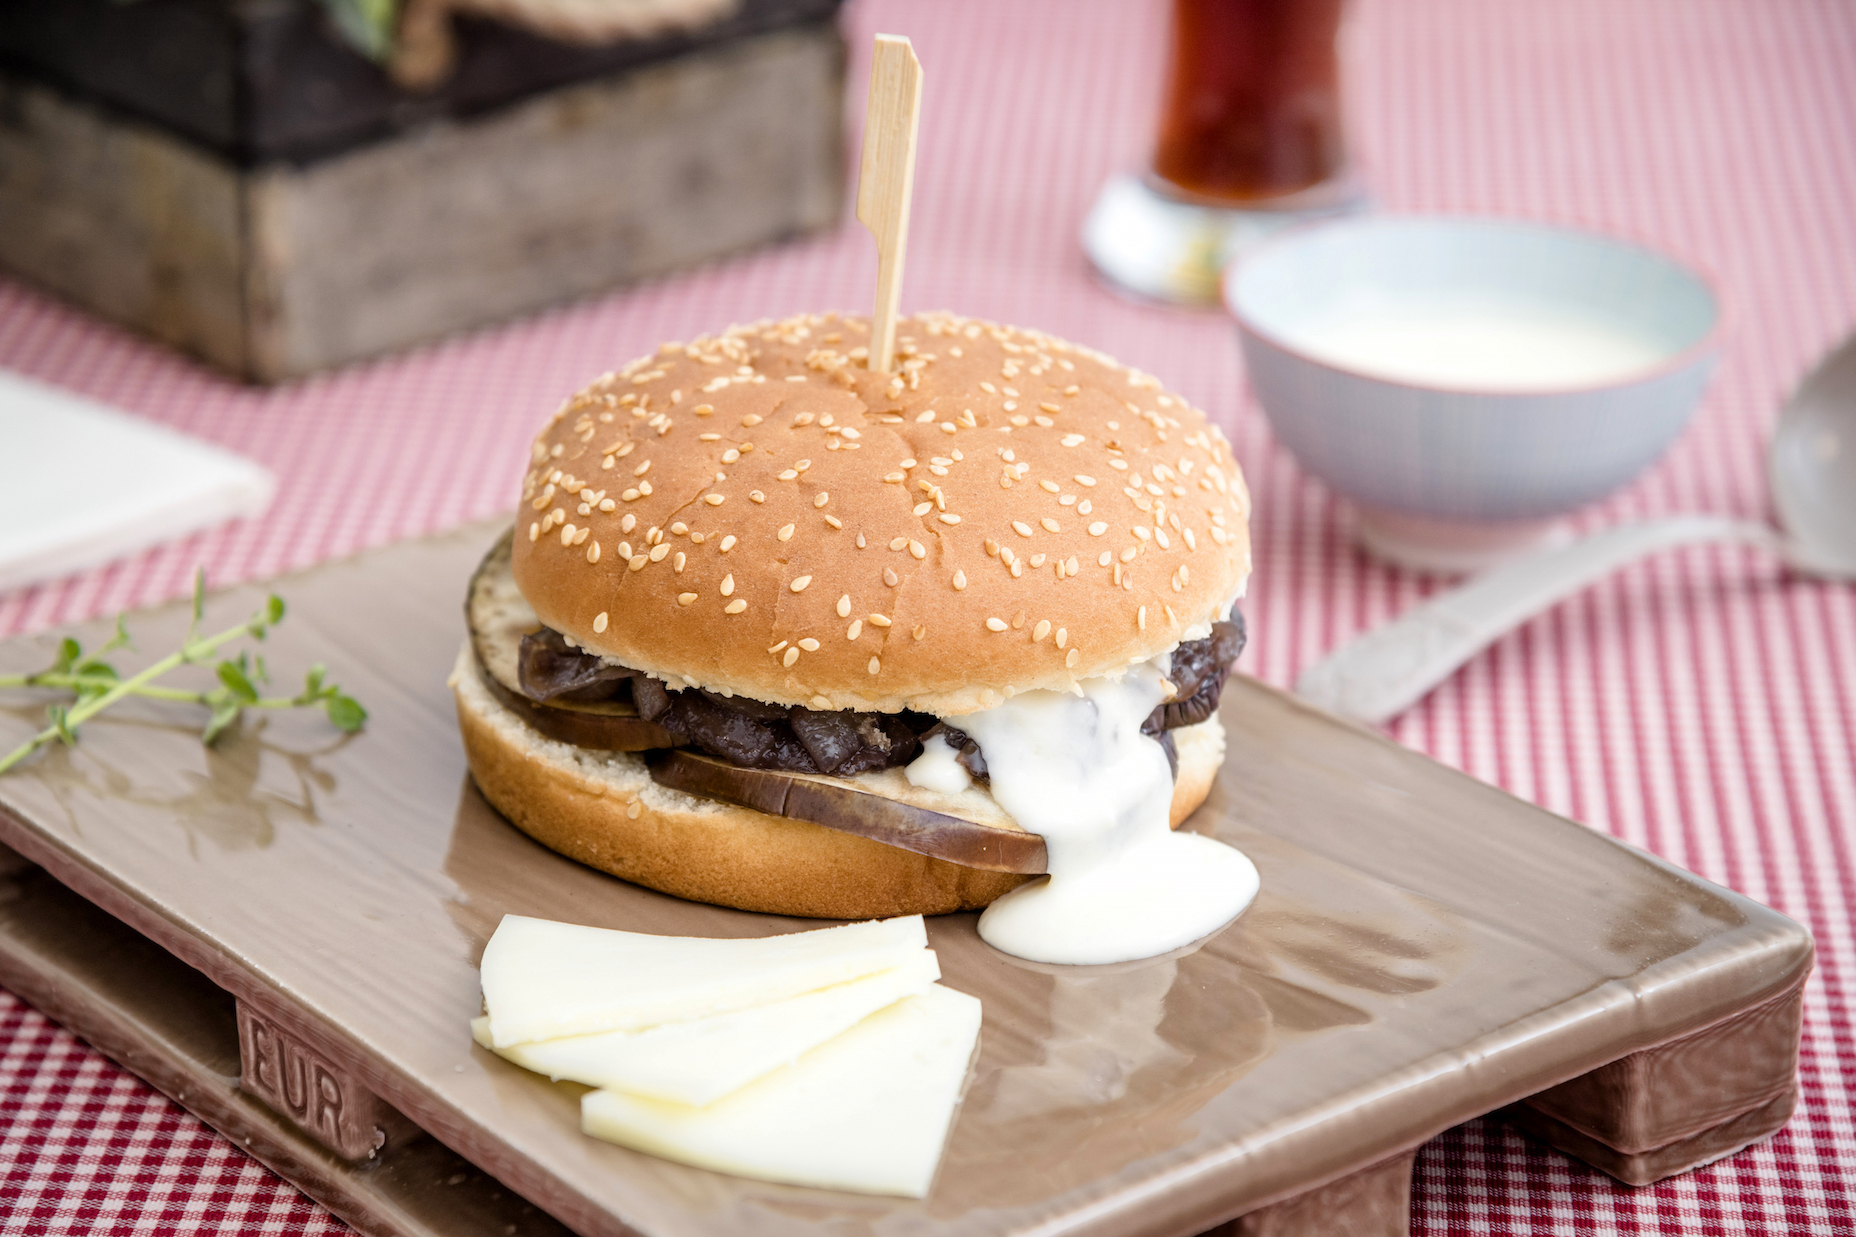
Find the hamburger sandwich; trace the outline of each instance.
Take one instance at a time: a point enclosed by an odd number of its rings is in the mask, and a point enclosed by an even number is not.
[[[897,373],[867,368],[868,322],[852,316],[807,315],[662,347],[569,398],[532,444],[515,527],[476,572],[467,603],[470,637],[452,681],[470,770],[488,802],[544,845],[627,880],[690,899],[783,915],[860,918],[981,908],[1144,816],[1175,827],[1206,798],[1225,749],[1215,705],[1245,636],[1235,605],[1249,571],[1247,490],[1220,430],[1155,379],[1048,335],[939,313],[900,322]],[[1085,844],[1063,822],[1130,794],[1145,803],[1115,808]]]

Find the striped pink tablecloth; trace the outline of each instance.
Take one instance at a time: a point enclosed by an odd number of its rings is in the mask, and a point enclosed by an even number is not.
[[[1821,953],[1806,995],[1801,1108],[1782,1134],[1716,1166],[1635,1191],[1481,1120],[1442,1135],[1419,1157],[1414,1233],[1856,1233],[1851,1091],[1856,1062],[1846,990],[1855,977],[1856,589],[1795,579],[1757,552],[1724,548],[1675,552],[1620,574],[1508,637],[1391,728],[1397,740],[1764,901],[1810,927]],[[1585,225],[1651,241],[1717,277],[1733,324],[1720,373],[1692,427],[1660,466],[1586,518],[1591,526],[1673,511],[1769,517],[1761,454],[1778,402],[1816,356],[1856,323],[1856,5],[1829,0],[1361,0],[1355,136],[1373,192],[1386,209],[1496,213]],[[1074,238],[1102,179],[1143,159],[1154,123],[1165,8],[1132,0],[868,0],[846,18],[860,52],[850,93],[861,113],[863,46],[876,29],[912,35],[928,75],[905,307],[942,307],[1046,328],[1159,374],[1227,426],[1256,495],[1249,671],[1280,685],[1336,644],[1416,603],[1427,586],[1366,560],[1350,543],[1350,515],[1276,446],[1247,391],[1232,329],[1219,316],[1134,305],[1093,283]],[[875,264],[869,236],[852,223],[832,234],[397,358],[267,392],[245,389],[12,283],[0,282],[0,363],[235,448],[277,470],[282,492],[270,515],[54,585],[0,596],[0,635],[40,629],[182,594],[197,562],[220,584],[273,574],[500,511],[512,498],[527,437],[566,391],[655,343],[762,316],[869,304]],[[343,1226],[230,1144],[11,996],[0,992],[0,1228],[7,1232],[339,1232]]]

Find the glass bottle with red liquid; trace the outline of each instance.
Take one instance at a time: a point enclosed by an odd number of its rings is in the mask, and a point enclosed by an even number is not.
[[[1164,107],[1151,166],[1144,177],[1119,177],[1106,185],[1085,228],[1083,244],[1108,278],[1144,295],[1188,303],[1215,303],[1221,269],[1242,248],[1293,222],[1361,208],[1365,201],[1349,169],[1342,100],[1342,38],[1347,0],[1174,0]]]

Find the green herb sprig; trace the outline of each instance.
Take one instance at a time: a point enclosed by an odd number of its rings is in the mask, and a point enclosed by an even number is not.
[[[69,689],[76,698],[68,704],[53,704],[46,709],[50,725],[0,759],[1,774],[54,740],[75,745],[78,727],[127,696],[193,703],[211,710],[201,740],[211,746],[238,720],[244,709],[288,709],[320,706],[336,729],[350,733],[360,730],[368,717],[365,708],[328,681],[323,666],[313,665],[306,674],[303,690],[294,696],[263,696],[256,685],[270,683],[264,659],[242,650],[235,658],[219,658],[214,668],[220,685],[206,692],[156,686],[156,680],[182,666],[208,663],[224,645],[245,638],[261,641],[285,615],[285,603],[274,594],[245,622],[209,637],[200,634],[205,592],[204,573],[195,577],[190,626],[180,649],[126,679],[105,657],[131,643],[121,615],[111,639],[87,655],[77,640],[65,637],[51,666],[31,675],[0,675],[0,687]]]

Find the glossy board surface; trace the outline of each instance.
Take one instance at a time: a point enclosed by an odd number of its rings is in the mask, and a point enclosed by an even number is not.
[[[291,612],[262,650],[281,683],[317,661],[372,711],[366,732],[344,740],[315,715],[269,714],[210,751],[198,745],[195,713],[166,704],[129,704],[0,781],[0,839],[307,1042],[419,1125],[579,1231],[690,1237],[741,1232],[942,1233],[1186,1234],[1390,1158],[1448,1127],[1779,996],[1810,968],[1810,937],[1767,909],[1240,677],[1225,692],[1230,755],[1217,789],[1191,825],[1241,846],[1263,871],[1262,895],[1235,924],[1193,947],[1148,962],[1082,969],[1019,963],[979,942],[971,914],[930,921],[946,983],[983,999],[982,1050],[932,1194],[924,1202],[866,1198],[738,1180],[649,1158],[580,1135],[577,1086],[544,1082],[474,1046],[466,1023],[480,1009],[475,962],[505,912],[667,934],[750,937],[817,925],[690,904],[622,883],[544,851],[485,806],[466,776],[444,680],[461,641],[464,582],[497,530],[483,526],[321,567],[278,583]],[[174,607],[133,618],[144,658],[174,646],[187,615]],[[0,644],[0,672],[32,668],[50,658],[51,637]],[[242,589],[210,603],[209,630],[242,619],[262,594]],[[6,746],[37,722],[37,704],[10,694],[0,724]]]

